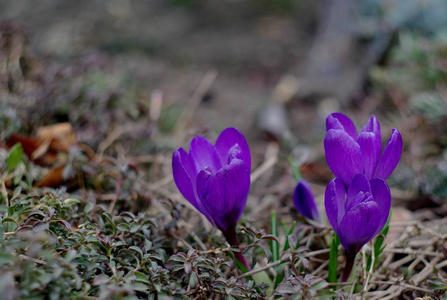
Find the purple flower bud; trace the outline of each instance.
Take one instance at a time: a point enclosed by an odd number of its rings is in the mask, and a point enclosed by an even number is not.
[[[306,180],[302,179],[298,183],[295,189],[293,197],[293,201],[295,206],[300,213],[305,217],[312,220],[320,222],[320,218],[318,210],[313,193],[310,186]]]
[[[382,154],[382,146],[380,128],[380,124],[373,114],[358,135],[354,124],[346,115],[339,113],[333,113],[326,118],[326,134],[324,142],[324,146],[328,165],[336,177],[340,178],[347,187],[355,174],[364,174],[368,179],[379,178],[386,180],[395,169],[399,161],[401,155],[403,144],[401,135],[397,129],[393,129],[387,144]]]
[[[236,128],[227,128],[220,134],[214,146],[205,137],[197,136],[191,140],[189,154],[182,147],[174,152],[172,162],[174,180],[182,195],[215,226],[224,232],[234,229],[245,207],[250,185],[250,177],[251,159],[248,145],[243,135]]]
[[[345,281],[351,270],[356,255],[364,245],[376,236],[381,230],[385,224],[389,214],[391,202],[391,196],[389,188],[386,182],[382,179],[377,178],[370,180],[363,174],[356,174],[354,177],[347,190],[341,179],[336,178],[329,183],[326,189],[325,196],[325,206],[328,219],[331,225],[339,237],[341,243],[346,250],[347,256],[347,265],[343,277]]]
[[[236,225],[245,207],[250,187],[250,179],[251,159],[248,145],[243,135],[236,128],[227,128],[220,134],[214,146],[205,137],[197,136],[191,140],[189,154],[182,147],[174,152],[172,162],[174,180],[179,190],[185,198],[215,226],[220,229],[231,246],[238,246],[236,234]],[[235,256],[248,270],[250,267],[241,252],[234,252]]]

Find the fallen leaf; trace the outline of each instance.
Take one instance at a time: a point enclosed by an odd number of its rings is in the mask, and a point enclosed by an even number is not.
[[[50,146],[51,141],[44,141],[31,155],[31,159],[34,161],[42,157],[47,153]]]
[[[44,126],[39,129],[37,137],[32,137],[16,134],[12,134],[6,142],[6,147],[11,148],[14,144],[19,143],[22,145],[24,152],[30,160],[39,165],[50,165],[55,163],[60,152],[68,152],[71,146],[76,145],[76,141],[73,128],[70,123],[59,123],[54,125]]]
[[[65,181],[63,177],[63,171],[65,167],[65,165],[60,165],[53,168],[51,168],[43,179],[34,184],[35,187],[53,187],[51,188],[57,187],[63,184]]]
[[[74,133],[74,129],[70,123],[59,123],[55,124],[41,127],[38,130],[37,135],[39,139],[47,141],[51,141],[52,145],[51,144],[52,149],[67,152],[72,146],[76,144],[76,139]]]
[[[26,154],[30,159],[34,151],[40,147],[42,143],[39,139],[25,136],[22,135],[12,134],[8,139],[6,142],[6,145],[9,149],[17,143],[20,143],[22,146],[25,154]]]

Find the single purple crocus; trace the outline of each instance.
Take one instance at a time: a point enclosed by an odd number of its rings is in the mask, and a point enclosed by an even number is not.
[[[347,258],[345,267],[342,278],[343,282],[347,280],[352,269],[356,255],[366,243],[373,239],[382,229],[386,222],[389,215],[391,200],[390,190],[386,182],[382,179],[377,178],[370,180],[363,174],[357,174],[354,177],[347,190],[341,179],[337,178],[333,179],[327,186],[325,194],[325,206],[328,220],[340,239],[341,244],[345,249]]]
[[[371,116],[366,124],[358,134],[354,124],[350,118],[343,114],[339,113],[333,113],[328,116],[326,120],[326,135],[324,141],[325,152],[328,165],[336,177],[340,178],[347,187],[355,174],[364,174],[368,179],[379,178],[386,180],[395,169],[399,161],[401,155],[403,144],[401,135],[397,129],[392,129],[392,133],[382,154],[382,145],[380,128],[380,124],[374,115]]]
[[[220,135],[214,145],[201,135],[191,139],[189,153],[181,148],[174,152],[172,162],[173,175],[175,183],[182,194],[189,202],[209,220],[211,224],[221,230],[231,246],[238,246],[236,235],[236,225],[245,207],[250,187],[250,179],[251,159],[248,145],[243,135],[236,128],[227,128]],[[241,253],[237,251],[235,255],[244,266],[249,269],[248,265]]]
[[[320,221],[320,217],[313,193],[309,184],[306,180],[302,179],[298,182],[294,192],[293,199],[294,204],[297,209],[303,216],[307,218],[318,222]]]

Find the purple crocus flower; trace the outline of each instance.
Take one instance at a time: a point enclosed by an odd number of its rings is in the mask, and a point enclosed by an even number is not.
[[[319,222],[320,220],[320,216],[318,210],[313,193],[309,184],[306,180],[302,179],[298,183],[295,189],[293,197],[293,201],[295,206],[300,213],[305,217],[312,220]]]
[[[382,154],[382,146],[380,128],[380,124],[373,114],[358,135],[354,124],[349,117],[340,113],[333,113],[328,116],[326,120],[326,134],[324,142],[324,146],[328,165],[336,177],[340,178],[347,187],[355,174],[364,174],[368,179],[379,178],[386,180],[396,168],[400,158],[403,144],[401,135],[397,129],[392,129],[392,133]]]
[[[220,135],[214,145],[202,136],[197,136],[191,140],[189,154],[182,147],[174,152],[172,162],[174,180],[182,195],[215,226],[222,231],[229,243],[233,246],[238,246],[235,227],[245,207],[250,187],[250,179],[251,159],[248,145],[243,135],[236,128],[227,128]],[[248,269],[248,265],[240,253],[234,254]]]
[[[364,245],[376,236],[382,229],[386,222],[389,215],[391,200],[391,196],[389,188],[386,182],[382,179],[374,179],[370,180],[363,174],[357,174],[354,177],[347,190],[341,179],[337,178],[333,179],[327,186],[325,194],[325,206],[328,220],[340,239],[341,243],[345,249],[347,258],[346,265],[342,278],[343,281],[346,281],[352,269],[356,255]]]

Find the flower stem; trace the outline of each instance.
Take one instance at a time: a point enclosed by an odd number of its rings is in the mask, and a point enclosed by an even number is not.
[[[229,244],[233,247],[238,247],[239,249],[239,244],[237,240],[235,228],[229,228],[225,230],[221,230],[222,232]],[[241,252],[233,252],[233,253],[236,258],[245,268],[248,272],[250,269],[250,267],[245,258],[242,254]]]
[[[344,270],[342,276],[342,282],[346,282],[348,280],[349,276],[350,275],[353,268],[354,262],[355,262],[356,254],[353,255],[349,253],[346,253],[346,262]]]

